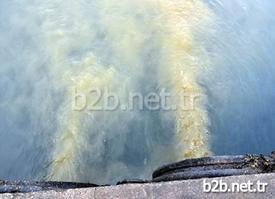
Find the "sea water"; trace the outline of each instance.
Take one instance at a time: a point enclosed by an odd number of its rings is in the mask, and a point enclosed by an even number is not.
[[[142,178],[149,179],[152,171],[161,165],[185,159],[213,155],[255,153],[268,153],[275,148],[275,57],[275,4],[270,0],[257,0],[249,2],[241,0],[96,0],[57,0],[33,1],[5,0],[0,3],[0,179],[17,179],[109,183],[113,183],[126,178]],[[151,94],[160,94],[165,91],[168,95],[167,107],[161,106],[148,109],[144,99]],[[110,109],[106,100],[111,99],[111,104],[119,99],[119,106]],[[134,102],[134,96],[142,100],[142,104],[129,108]]]

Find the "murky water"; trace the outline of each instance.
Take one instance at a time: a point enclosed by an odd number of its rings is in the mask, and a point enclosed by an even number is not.
[[[0,2],[0,151],[0,179],[23,179],[113,183],[126,178],[149,178],[152,171],[163,164],[191,157],[199,157],[216,154],[270,153],[275,147],[275,56],[275,4],[270,0],[257,0],[249,2],[241,0],[119,0],[63,0],[29,1],[6,0]],[[192,108],[177,108],[173,110],[161,107],[148,110],[148,106],[129,110],[122,106],[130,104],[129,96],[133,93],[143,97],[153,93],[159,94],[164,90],[169,93],[168,106],[182,106],[186,104],[186,99],[181,96],[183,91],[190,99],[190,93],[198,95]],[[79,108],[79,100],[83,103],[84,96],[88,105],[95,104],[97,91],[104,91],[117,97],[122,105],[115,109],[88,110],[86,105]],[[100,99],[97,107],[107,105]]]

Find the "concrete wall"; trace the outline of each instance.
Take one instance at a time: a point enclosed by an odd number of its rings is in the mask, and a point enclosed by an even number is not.
[[[61,199],[66,198],[89,199],[159,199],[173,199],[192,198],[196,199],[207,198],[219,198],[223,199],[244,198],[250,199],[259,198],[259,199],[266,198],[275,198],[275,174],[263,174],[259,175],[241,176],[236,176],[219,178],[205,179],[181,181],[167,182],[163,183],[143,184],[131,184],[115,186],[106,187],[90,188],[80,189],[61,191],[52,191],[32,193],[22,194],[6,194],[0,195],[0,199],[23,198],[30,198]],[[232,183],[246,183],[250,180],[251,182],[256,184],[258,180],[263,183],[268,183],[267,187],[267,191],[264,193],[203,193],[203,180],[211,181],[209,180],[221,180],[229,185]]]

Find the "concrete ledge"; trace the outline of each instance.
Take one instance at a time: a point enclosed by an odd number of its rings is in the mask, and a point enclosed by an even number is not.
[[[0,199],[22,198],[61,199],[66,198],[89,199],[173,199],[192,198],[197,199],[206,198],[219,198],[223,199],[242,198],[246,199],[255,198],[275,198],[275,174],[259,174],[261,175],[256,175],[236,176],[206,179],[208,183],[211,180],[221,180],[231,186],[232,183],[246,183],[250,180],[251,182],[256,184],[258,180],[263,183],[268,183],[267,190],[265,193],[203,193],[203,183],[204,179],[195,180],[177,181],[160,183],[138,184],[130,184],[115,186],[91,188],[75,189],[68,190],[39,192],[33,193],[21,194],[17,193],[13,194],[4,194],[0,195]]]

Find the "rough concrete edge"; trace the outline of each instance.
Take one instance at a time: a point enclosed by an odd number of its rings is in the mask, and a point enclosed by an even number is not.
[[[260,174],[258,175],[249,175],[237,176],[214,178],[192,180],[178,181],[156,183],[138,184],[127,184],[123,185],[89,188],[76,189],[52,191],[39,192],[22,194],[21,193],[9,194],[4,194],[0,195],[0,199],[8,199],[35,198],[39,198],[52,199],[52,198],[61,199],[66,198],[93,199],[152,199],[193,198],[226,198],[230,199],[235,198],[275,198],[275,174]],[[255,183],[259,180],[264,183],[268,183],[267,193],[203,193],[203,180],[211,181],[209,180],[221,180],[226,183],[230,185],[232,183],[241,183],[250,181]]]

